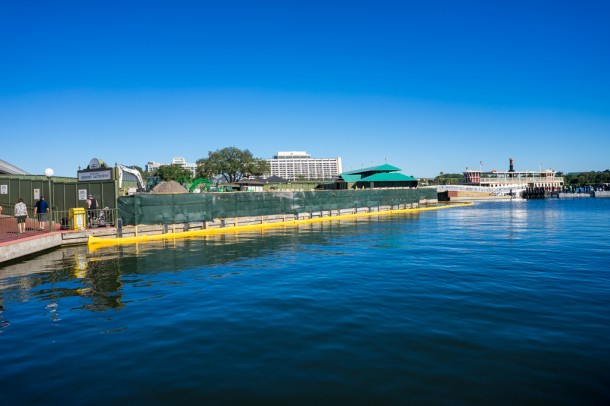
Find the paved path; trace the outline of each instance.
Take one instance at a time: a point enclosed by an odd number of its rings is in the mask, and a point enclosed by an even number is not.
[[[5,243],[15,242],[20,240],[26,238],[44,235],[50,232],[47,230],[41,231],[33,229],[26,229],[26,233],[20,234],[16,231],[11,231],[4,233],[0,233],[0,244]]]

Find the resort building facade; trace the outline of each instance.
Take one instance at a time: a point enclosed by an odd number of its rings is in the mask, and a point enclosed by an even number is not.
[[[196,173],[197,163],[190,163],[186,162],[185,158],[181,157],[173,157],[171,164],[159,163],[153,161],[149,161],[146,165],[146,172],[151,174],[162,165],[177,165],[184,168],[189,170],[194,177]]]
[[[296,180],[300,179],[307,180],[331,180],[337,177],[342,171],[341,157],[331,158],[313,158],[304,151],[279,151],[272,159],[268,159],[270,166],[270,172],[269,176],[277,176],[289,180]]]

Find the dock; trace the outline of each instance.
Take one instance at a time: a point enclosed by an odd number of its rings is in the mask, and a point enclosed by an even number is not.
[[[0,267],[2,263],[57,248],[62,246],[73,245],[86,244],[90,235],[108,238],[116,238],[117,232],[115,227],[100,228],[79,230],[40,231],[34,230],[28,230],[25,234],[9,233],[0,235]]]
[[[558,194],[559,199],[560,198],[610,198],[610,191],[590,191],[592,192],[588,192],[576,193],[578,192],[570,193],[564,193],[562,192]]]

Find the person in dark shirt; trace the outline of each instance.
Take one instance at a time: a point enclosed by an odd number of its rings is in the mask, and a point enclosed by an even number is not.
[[[36,202],[34,210],[34,214],[38,216],[39,228],[41,231],[44,230],[44,223],[48,221],[49,204],[48,204],[43,196]]]
[[[97,204],[97,200],[92,196],[94,195],[89,195],[87,202],[88,223],[88,227],[92,227],[92,222],[96,215]]]

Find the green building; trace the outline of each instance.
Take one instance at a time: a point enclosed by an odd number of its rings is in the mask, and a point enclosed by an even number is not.
[[[414,188],[418,186],[418,179],[399,173],[401,169],[388,164],[351,171],[341,173],[338,177],[336,184],[337,189],[364,189],[387,188],[406,188],[404,187]]]

